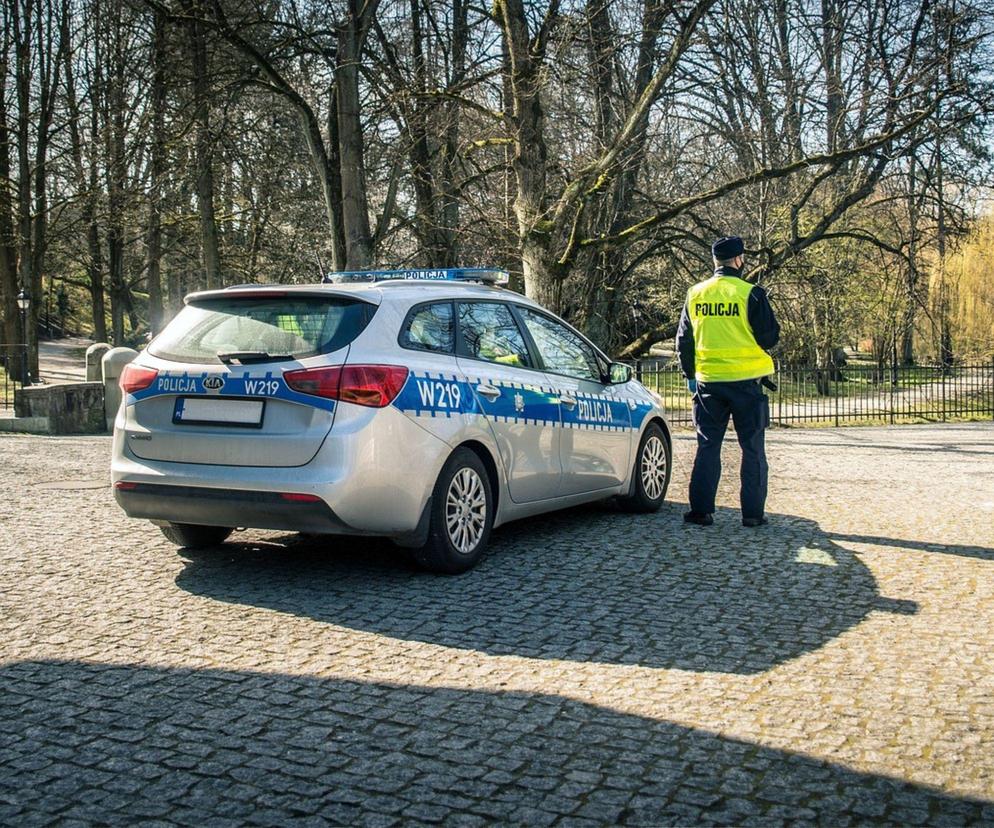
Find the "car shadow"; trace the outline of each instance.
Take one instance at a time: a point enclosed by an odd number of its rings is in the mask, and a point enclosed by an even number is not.
[[[400,824],[626,824],[630,825],[739,824],[990,824],[994,805],[906,782],[668,722],[624,713],[556,695],[409,686],[242,671],[180,669],[58,661],[23,661],[0,666],[0,817],[4,824],[80,823],[85,824]]]
[[[714,527],[684,526],[677,506],[669,504],[655,515],[629,515],[607,505],[579,508],[511,524],[493,533],[490,552],[477,568],[457,578],[419,572],[392,543],[371,539],[275,535],[201,551],[179,550],[186,562],[175,583],[187,592],[230,603],[258,606],[389,637],[500,655],[745,674],[757,673],[818,648],[860,622],[872,611],[915,613],[915,603],[881,597],[868,568],[809,519],[773,514],[769,527],[743,529],[737,511],[719,510]]]

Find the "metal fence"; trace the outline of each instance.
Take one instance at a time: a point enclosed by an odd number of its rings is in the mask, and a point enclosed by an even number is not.
[[[23,387],[24,383],[23,378],[28,374],[28,352],[27,345],[19,343],[9,344],[0,342],[0,409],[7,408],[13,408],[15,389]]]
[[[876,423],[891,424],[900,422],[994,419],[994,360],[987,362],[953,365],[880,366],[873,364],[851,363],[841,367],[779,366],[773,380],[778,386],[778,392],[769,392],[772,425],[841,425],[845,423]],[[670,422],[676,426],[691,426],[691,398],[678,363],[674,360],[640,360],[634,364],[636,377],[663,398]]]

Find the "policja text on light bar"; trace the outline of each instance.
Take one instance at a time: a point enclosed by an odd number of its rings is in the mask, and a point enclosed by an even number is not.
[[[328,273],[322,278],[322,283],[337,283],[391,281],[400,280],[431,281],[466,282],[499,285],[507,285],[510,275],[504,270],[493,268],[440,268],[431,269],[372,270],[368,271],[345,271]]]

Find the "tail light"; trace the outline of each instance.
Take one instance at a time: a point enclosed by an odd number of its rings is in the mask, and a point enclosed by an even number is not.
[[[284,380],[290,388],[298,392],[365,406],[381,408],[391,403],[405,384],[409,372],[406,367],[386,365],[349,365],[289,371],[284,374]]]
[[[125,366],[118,382],[121,388],[125,393],[134,393],[148,388],[156,379],[158,375],[158,370],[129,364]]]

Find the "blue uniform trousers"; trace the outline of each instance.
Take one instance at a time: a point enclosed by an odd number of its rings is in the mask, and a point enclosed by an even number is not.
[[[742,451],[740,501],[743,518],[763,518],[768,484],[768,466],[765,453],[765,429],[769,423],[769,403],[757,379],[733,382],[698,382],[697,391],[693,398],[693,411],[698,447],[691,477],[689,496],[691,511],[711,515],[715,510],[715,497],[721,474],[721,447],[730,416],[733,420],[738,441]]]

